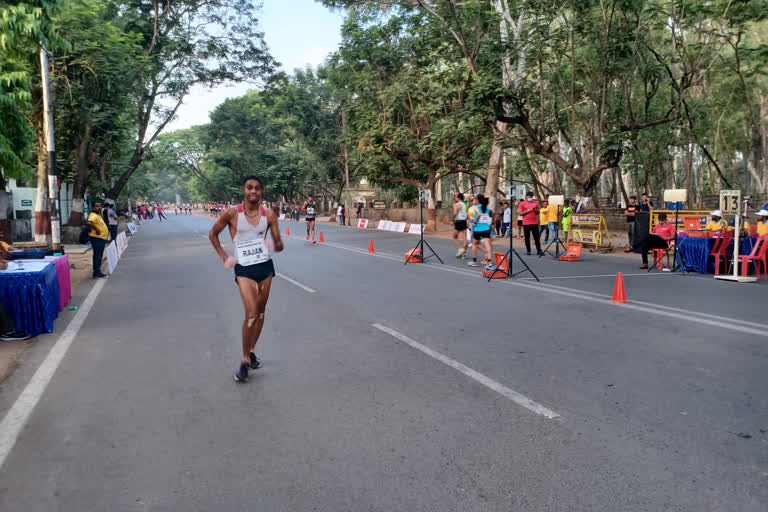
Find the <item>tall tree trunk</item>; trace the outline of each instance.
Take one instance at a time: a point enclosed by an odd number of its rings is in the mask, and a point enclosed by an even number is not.
[[[78,145],[76,153],[76,177],[73,189],[73,194],[72,205],[68,224],[71,226],[80,226],[83,224],[84,200],[89,174],[89,165],[88,156],[89,142],[91,131],[91,127],[86,127],[84,136]]]
[[[486,184],[485,183],[484,195],[489,198],[489,208],[495,211],[496,203],[496,198],[499,182],[500,171],[503,158],[503,148],[501,144],[502,137],[495,134],[491,148],[491,152],[488,166]],[[496,130],[500,133],[506,133],[507,127],[506,123],[496,122]]]
[[[47,158],[47,151],[44,141],[40,140],[38,144],[37,179],[37,183],[35,203],[35,242],[41,244],[50,244],[51,240],[51,224],[49,208],[48,187]]]

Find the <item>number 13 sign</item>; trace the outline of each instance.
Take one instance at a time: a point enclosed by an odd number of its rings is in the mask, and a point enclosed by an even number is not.
[[[741,190],[720,190],[720,210],[725,214],[738,214],[740,207],[740,202]]]

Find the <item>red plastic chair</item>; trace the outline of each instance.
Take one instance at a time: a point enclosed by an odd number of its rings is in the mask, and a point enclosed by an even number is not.
[[[723,263],[725,263],[727,268],[728,262],[726,252],[734,236],[734,231],[726,231],[719,234],[712,249],[709,254],[707,261],[709,261],[709,257],[713,257],[715,261],[715,275],[719,275],[720,272],[721,258]]]
[[[660,249],[656,248],[652,249],[654,256],[654,261],[652,265],[651,264],[651,269],[655,267],[659,269],[663,269],[663,262],[665,254],[666,256],[666,264],[667,268],[670,268],[670,257],[674,252],[674,244],[670,243],[670,246],[666,249]]]
[[[758,279],[760,278],[760,269],[762,266],[764,277],[764,279],[768,279],[768,271],[766,268],[766,254],[768,251],[768,235],[764,235],[759,237],[753,248],[751,255],[739,255],[739,261],[741,265],[741,270],[742,276],[748,276],[749,262],[752,261],[755,266],[755,272]]]

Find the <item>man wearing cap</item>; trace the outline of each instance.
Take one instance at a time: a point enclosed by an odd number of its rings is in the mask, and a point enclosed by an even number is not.
[[[726,225],[722,219],[722,214],[721,210],[717,210],[710,212],[711,220],[706,224],[705,229],[711,232],[721,231],[725,229]]]
[[[538,214],[540,209],[538,202],[533,200],[534,193],[530,191],[526,193],[526,200],[520,203],[518,209],[519,213],[523,218],[523,226],[525,239],[525,243],[527,255],[531,255],[530,238],[532,234],[537,250],[537,254],[541,255],[541,247],[539,239],[539,227]]]
[[[758,219],[756,225],[757,223],[757,235],[759,236],[768,235],[768,209],[764,208],[756,213]]]

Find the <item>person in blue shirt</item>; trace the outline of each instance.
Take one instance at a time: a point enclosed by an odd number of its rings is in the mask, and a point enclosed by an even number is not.
[[[641,196],[641,200],[639,204],[640,210],[644,212],[648,212],[652,211],[655,207],[654,203],[648,197],[647,193],[643,193]]]
[[[482,194],[477,195],[478,204],[474,210],[474,215],[475,224],[473,232],[472,261],[468,262],[468,266],[477,266],[477,247],[482,244],[486,257],[482,262],[484,266],[490,262],[492,251],[492,237],[491,226],[493,222],[493,211],[488,207],[489,199]]]

